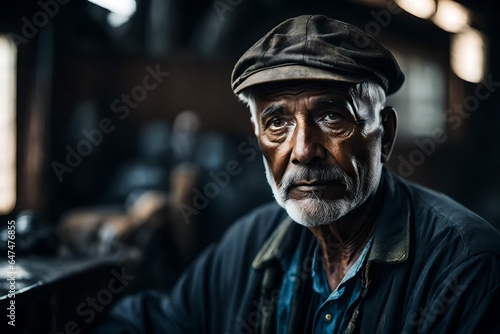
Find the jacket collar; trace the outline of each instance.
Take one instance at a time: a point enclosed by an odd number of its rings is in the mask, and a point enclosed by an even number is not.
[[[385,197],[374,234],[372,247],[368,257],[369,262],[373,261],[386,264],[403,262],[408,259],[410,246],[410,225],[411,209],[408,196],[402,189],[402,181],[390,171],[384,168],[381,182],[384,182],[385,190]],[[255,269],[261,269],[274,261],[278,261],[285,268],[287,260],[293,253],[291,249],[296,243],[296,232],[300,226],[292,221],[291,217],[287,217],[266,241],[263,245],[254,259],[252,266]]]
[[[262,268],[271,262],[276,260],[280,262],[282,266],[285,265],[284,261],[288,258],[291,252],[287,252],[291,245],[291,236],[295,234],[291,232],[297,224],[293,222],[291,218],[288,217],[280,223],[278,227],[266,241],[263,245],[254,259],[252,266],[255,269],[260,269]]]
[[[374,234],[373,244],[367,260],[383,263],[398,263],[406,261],[408,259],[410,247],[410,230],[411,208],[408,194],[405,192],[403,182],[389,170],[384,169],[382,178],[385,188],[385,197]]]

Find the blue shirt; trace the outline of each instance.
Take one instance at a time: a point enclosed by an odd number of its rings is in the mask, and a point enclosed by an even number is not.
[[[322,302],[317,307],[314,319],[313,329],[313,333],[341,333],[345,332],[350,318],[357,302],[360,297],[362,289],[362,283],[360,271],[372,243],[373,237],[367,244],[355,264],[351,267],[338,286],[336,290],[330,293],[330,289],[324,268],[323,257],[320,247],[316,245],[314,252],[311,269],[311,274],[313,287],[313,291],[319,295]],[[288,333],[288,326],[290,319],[290,307],[292,303],[299,267],[299,252],[297,249],[293,256],[284,277],[277,306],[277,333],[282,334]]]

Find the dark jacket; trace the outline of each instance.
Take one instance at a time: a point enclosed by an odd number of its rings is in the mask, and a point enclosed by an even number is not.
[[[362,297],[350,320],[347,332],[374,333],[471,333],[500,332],[500,233],[475,214],[443,195],[405,181],[385,170],[382,180],[385,189],[385,196],[367,263],[363,270],[363,288]],[[289,257],[304,238],[313,238],[309,230],[289,220],[285,212],[274,203],[254,211],[234,224],[218,245],[211,246],[182,277],[169,297],[150,292],[125,299],[114,309],[102,331],[108,333],[274,333],[275,312],[282,275]],[[306,258],[298,276],[300,283],[292,309],[291,328],[300,333],[310,333],[307,312],[309,268]]]

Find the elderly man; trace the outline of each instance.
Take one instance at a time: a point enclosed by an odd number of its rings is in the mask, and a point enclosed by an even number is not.
[[[500,239],[498,231],[476,215],[445,196],[402,180],[382,165],[389,159],[396,135],[397,115],[393,108],[385,106],[385,97],[400,88],[405,78],[392,54],[376,40],[350,25],[321,15],[294,17],[275,27],[244,54],[233,69],[232,84],[233,91],[250,107],[252,125],[263,154],[267,178],[277,202],[257,209],[236,223],[219,243],[209,248],[180,280],[170,297],[146,293],[125,300],[113,310],[107,331],[119,328],[125,332],[206,333],[470,333],[499,330],[499,321],[495,321],[500,311]]]

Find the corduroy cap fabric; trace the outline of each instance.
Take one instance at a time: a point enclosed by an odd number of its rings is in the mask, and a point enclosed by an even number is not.
[[[305,15],[286,20],[274,28],[243,54],[234,67],[231,80],[233,91],[237,94],[248,87],[265,83],[288,80],[329,80],[352,83],[358,83],[363,81],[372,80],[380,84],[388,96],[397,91],[404,82],[404,75],[391,52],[375,39],[358,28],[350,24],[321,15]]]

